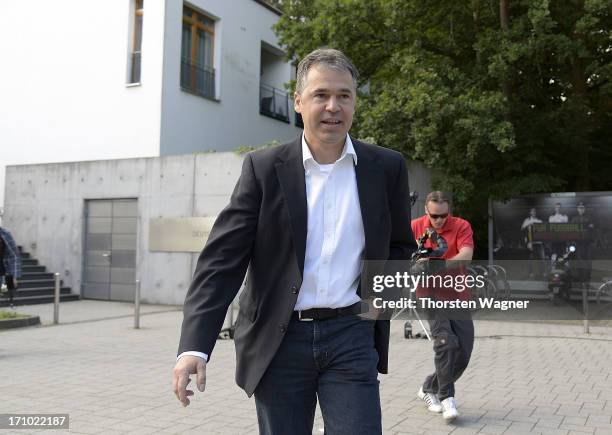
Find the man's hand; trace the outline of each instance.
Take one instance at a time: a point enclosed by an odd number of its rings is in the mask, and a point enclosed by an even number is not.
[[[18,282],[17,278],[13,276],[13,284],[14,288],[17,288],[18,286]]]
[[[186,390],[187,386],[190,382],[190,375],[197,374],[196,380],[198,389],[201,393],[205,390],[206,378],[206,362],[204,359],[197,356],[185,355],[178,360],[173,370],[173,390],[178,399],[186,408],[190,403],[188,396],[194,395],[193,390]]]

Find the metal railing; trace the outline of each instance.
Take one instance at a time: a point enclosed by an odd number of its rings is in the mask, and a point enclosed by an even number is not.
[[[181,59],[181,71],[180,84],[181,88],[188,91],[204,97],[214,99],[215,97],[215,70],[193,62],[189,59]]]
[[[141,76],[141,51],[131,53],[131,64],[130,79],[130,83],[139,83]]]
[[[59,324],[59,306],[60,302],[61,284],[60,273],[54,273],[54,309],[53,324]]]
[[[289,123],[288,93],[284,91],[262,83],[260,86],[260,114]]]

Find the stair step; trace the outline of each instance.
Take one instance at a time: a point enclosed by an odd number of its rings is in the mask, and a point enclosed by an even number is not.
[[[31,280],[50,279],[54,279],[54,274],[50,272],[26,272],[22,274],[22,280]]]
[[[25,297],[30,296],[53,296],[55,291],[54,287],[40,287],[36,288],[19,288],[17,292],[17,296],[21,296]],[[71,289],[68,287],[60,287],[60,296],[66,294],[71,294]]]
[[[50,287],[54,288],[56,282],[52,279],[34,280],[21,278],[18,282],[20,289],[31,288]],[[60,285],[62,285],[62,281],[60,279]]]
[[[53,303],[54,299],[55,280],[54,273],[46,271],[46,266],[39,264],[37,259],[31,257],[30,253],[24,251],[22,247],[18,246],[22,263],[22,277],[18,280],[19,284],[14,300],[14,305],[29,305],[36,304]],[[60,300],[62,302],[79,300],[81,296],[71,293],[70,287],[60,287]],[[7,297],[0,300],[0,307],[10,305]],[[60,279],[60,286],[64,283]]]
[[[43,272],[47,271],[45,266],[37,265],[26,265],[22,264],[22,274],[33,273],[39,272]]]
[[[29,296],[27,297],[17,297],[13,300],[14,305],[29,305],[40,304],[53,303],[54,301],[53,296]],[[69,294],[65,295],[60,295],[60,302],[66,302],[79,300],[79,295]],[[0,299],[0,307],[10,306],[10,304],[8,299]]]
[[[29,258],[31,259],[22,259],[21,264],[22,262],[22,267],[25,266],[33,266],[38,265],[38,260]]]

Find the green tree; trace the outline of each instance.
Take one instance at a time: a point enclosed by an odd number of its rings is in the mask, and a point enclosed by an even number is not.
[[[330,46],[343,50],[356,64],[361,74],[361,93],[352,134],[402,152],[408,158],[421,160],[436,171],[435,187],[453,192],[456,211],[474,222],[481,257],[486,255],[487,198],[504,199],[520,194],[550,191],[612,190],[612,145],[612,63],[612,0],[459,0],[455,1],[415,0],[291,0],[282,2],[284,13],[276,27],[281,43],[287,47],[289,59],[299,58],[317,47]]]

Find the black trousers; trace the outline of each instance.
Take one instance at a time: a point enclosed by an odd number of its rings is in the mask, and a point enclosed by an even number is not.
[[[433,343],[435,372],[427,377],[423,385],[423,392],[437,394],[440,401],[455,396],[455,388],[454,384],[460,377],[468,366],[474,343],[474,326],[469,310],[431,310],[428,314]]]
[[[4,282],[6,283],[7,288],[10,302],[12,303],[13,301],[14,295],[16,288],[14,284],[13,276],[11,275],[5,275],[1,278],[4,278]]]

